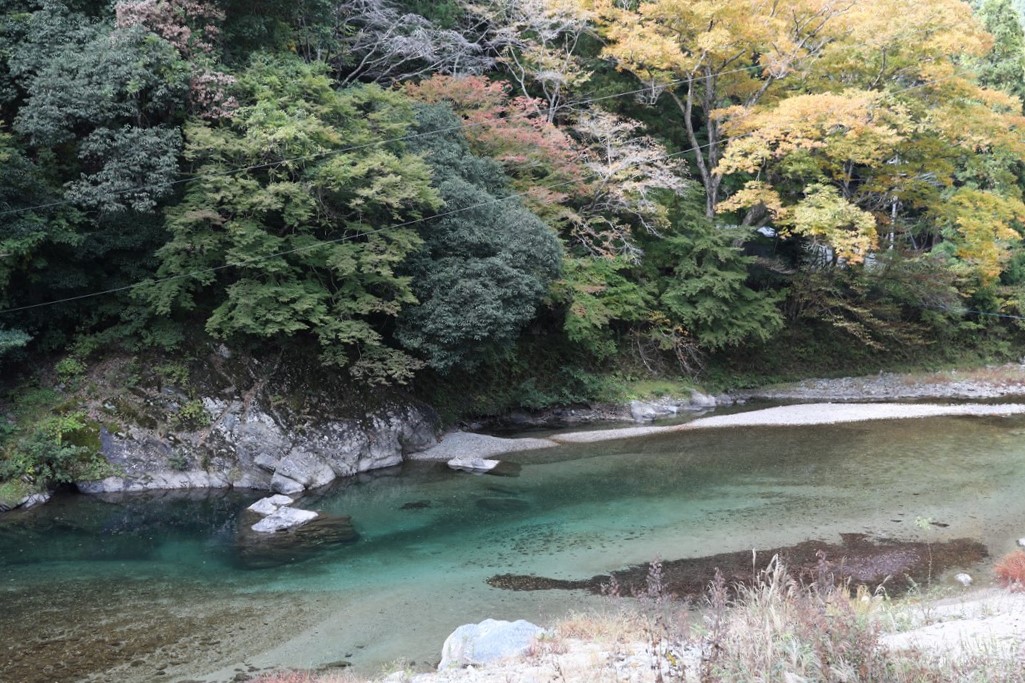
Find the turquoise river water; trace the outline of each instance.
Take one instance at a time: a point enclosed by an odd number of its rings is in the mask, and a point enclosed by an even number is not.
[[[477,476],[449,471],[442,463],[414,463],[355,479],[297,502],[299,506],[351,517],[360,538],[353,543],[320,547],[300,561],[256,570],[239,561],[236,543],[238,516],[261,492],[151,494],[106,498],[67,495],[37,509],[0,516],[0,681],[228,681],[240,673],[277,666],[313,668],[346,663],[373,674],[401,659],[421,669],[436,663],[444,637],[457,625],[489,617],[546,621],[600,604],[601,599],[578,591],[513,592],[490,587],[484,580],[500,572],[581,579],[658,558],[675,559],[786,545],[809,539],[836,541],[843,532],[861,532],[885,538],[942,540],[967,537],[984,542],[992,555],[1007,552],[1025,531],[1025,418],[937,418],[811,427],[714,429],[516,454],[507,458],[523,465],[517,477]],[[923,529],[914,522],[922,516],[946,525]]]

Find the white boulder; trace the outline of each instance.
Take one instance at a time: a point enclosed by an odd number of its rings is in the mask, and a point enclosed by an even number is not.
[[[478,457],[472,458],[461,457],[449,460],[447,464],[451,469],[475,473],[486,473],[491,471],[500,465],[501,461],[492,459],[486,459]]]
[[[281,507],[252,526],[252,530],[261,533],[273,533],[298,527],[303,525],[315,519],[319,516],[317,512],[287,507]]]
[[[250,505],[247,509],[265,517],[274,513],[281,507],[291,505],[295,500],[288,496],[280,494],[275,495],[263,498]]]
[[[544,633],[544,629],[523,619],[513,622],[488,619],[476,624],[466,624],[459,627],[446,639],[443,647],[441,660],[438,669],[442,670],[470,665],[479,665],[525,654],[534,644],[537,637]]]
[[[954,575],[954,580],[961,585],[966,588],[971,586],[973,582],[972,577],[966,573],[962,572]]]

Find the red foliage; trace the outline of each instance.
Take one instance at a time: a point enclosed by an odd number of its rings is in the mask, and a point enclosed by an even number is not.
[[[215,53],[220,34],[220,25],[226,14],[213,3],[196,0],[125,0],[115,6],[117,28],[140,26],[162,37],[176,48],[183,57],[187,59],[196,54],[210,56]],[[227,91],[235,82],[235,78],[222,72],[207,68],[196,67],[190,83],[190,103],[192,111],[201,117],[212,120],[231,116],[239,104]]]
[[[1000,584],[1013,590],[1025,590],[1025,551],[1018,550],[1004,556],[997,564],[995,568],[995,572],[997,579]]]
[[[193,52],[212,53],[220,33],[219,26],[226,14],[212,3],[195,0],[130,0],[117,3],[115,10],[117,28],[125,28],[140,25],[162,37],[173,45],[186,57]]]
[[[583,192],[587,185],[583,163],[584,150],[569,136],[542,117],[538,101],[530,98],[511,96],[509,84],[489,81],[485,76],[459,76],[436,75],[417,84],[406,86],[406,92],[415,99],[429,103],[447,102],[466,123],[464,133],[475,153],[498,160],[517,184],[523,184],[522,189],[536,186],[540,183],[559,185],[559,195],[573,195]],[[542,215],[552,207],[539,202],[551,201],[551,197],[538,197],[535,203],[529,195],[526,200],[530,208]]]

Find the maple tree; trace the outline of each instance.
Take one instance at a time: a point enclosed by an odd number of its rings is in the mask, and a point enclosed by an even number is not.
[[[706,0],[699,2],[660,0],[639,3],[636,8],[609,0],[582,0],[584,6],[599,17],[601,30],[608,43],[603,53],[616,60],[617,67],[633,74],[651,89],[652,101],[666,94],[678,109],[706,196],[706,217],[714,217],[722,193],[722,175],[716,171],[726,143],[716,111],[736,104],[751,107],[772,96],[777,83],[799,72],[818,55],[832,37],[836,18],[848,4],[831,0],[784,0],[768,3],[757,0]]]

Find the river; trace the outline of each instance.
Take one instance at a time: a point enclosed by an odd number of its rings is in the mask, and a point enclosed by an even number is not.
[[[458,474],[437,463],[414,463],[350,480],[296,503],[332,515],[350,515],[360,538],[352,543],[319,547],[292,562],[256,568],[239,559],[235,537],[240,511],[263,494],[251,492],[141,494],[103,498],[67,494],[38,509],[0,516],[0,681],[224,681],[269,667],[350,666],[373,675],[402,661],[418,670],[436,663],[444,637],[458,625],[491,617],[549,621],[574,610],[602,607],[605,599],[580,591],[514,592],[491,587],[485,580],[503,572],[578,580],[658,558],[667,560],[783,546],[810,539],[836,541],[841,533],[866,533],[872,537],[937,542],[960,537],[981,540],[994,556],[1010,550],[1025,531],[1025,418],[1020,417],[950,417],[816,426],[707,429],[521,453],[506,458],[523,465],[517,477]],[[986,583],[985,569],[967,566]]]

